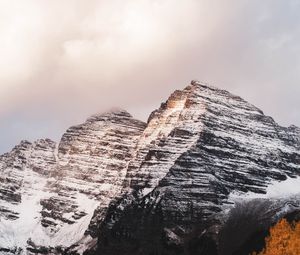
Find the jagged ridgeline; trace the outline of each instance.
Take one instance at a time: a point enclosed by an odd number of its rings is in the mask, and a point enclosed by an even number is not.
[[[278,125],[271,117],[265,116],[261,110],[241,98],[222,90],[193,81],[184,89],[173,93],[165,103],[151,114],[147,124],[135,119],[126,111],[119,109],[90,117],[85,123],[68,129],[58,144],[48,139],[31,142],[23,141],[10,152],[0,156],[1,183],[0,188],[0,254],[6,254],[183,254],[236,254],[240,255],[261,250],[268,228],[280,218],[291,213],[298,215],[300,186],[297,182],[300,172],[300,129],[294,126],[286,128]],[[293,184],[294,189],[287,189],[284,196],[270,196],[270,187],[285,187]],[[248,225],[247,232],[242,226]]]

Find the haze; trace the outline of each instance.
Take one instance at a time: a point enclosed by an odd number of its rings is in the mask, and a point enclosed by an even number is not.
[[[300,124],[299,106],[300,82],[300,1],[294,0],[164,0],[63,0],[30,0],[24,1],[0,0],[0,153],[6,152],[23,139],[51,138],[58,141],[63,132],[70,126],[82,122],[90,115],[116,106],[125,108],[137,118],[146,120],[149,113],[160,105],[173,90],[183,88],[194,78],[228,90],[243,97],[263,110],[282,125]]]

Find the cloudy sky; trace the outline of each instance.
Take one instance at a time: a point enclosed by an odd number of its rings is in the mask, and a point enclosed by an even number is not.
[[[66,128],[83,121],[90,115],[117,106],[125,108],[136,117],[145,120],[150,112],[160,104],[174,89],[183,88],[194,78],[228,90],[243,97],[264,110],[265,114],[272,115],[281,125],[300,124],[300,1],[292,0],[110,0],[0,0],[0,153],[7,151],[22,139],[33,140],[37,138],[47,137],[58,140]]]

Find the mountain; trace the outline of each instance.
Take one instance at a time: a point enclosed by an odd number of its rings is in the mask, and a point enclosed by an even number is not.
[[[182,91],[176,91],[159,109],[151,114],[147,127],[141,138],[147,141],[137,152],[140,163],[135,167],[138,160],[134,160],[129,166],[125,180],[122,197],[112,203],[105,220],[99,228],[98,254],[186,254],[185,240],[196,230],[200,233],[210,230],[216,234],[223,224],[226,211],[248,194],[265,194],[272,183],[278,186],[281,180],[289,182],[300,175],[299,129],[293,126],[289,128],[280,127],[271,117],[265,116],[261,110],[242,99],[226,91],[193,82]],[[274,212],[274,217],[283,208],[288,211],[288,201],[282,199],[280,204],[264,205],[264,210],[278,208]],[[300,191],[299,185],[294,184],[293,195]],[[300,200],[291,199],[294,204]],[[203,251],[203,255],[212,253]]]
[[[0,156],[1,183],[0,188],[0,254],[173,254],[248,254],[254,249],[259,249],[268,228],[280,218],[291,214],[296,219],[300,210],[300,129],[294,126],[282,127],[256,107],[239,97],[220,89],[193,81],[185,89],[175,91],[161,107],[153,112],[146,123],[136,120],[126,111],[119,109],[90,117],[85,123],[68,129],[58,144],[48,139],[31,142],[23,141],[10,152]]]
[[[1,180],[0,191],[0,211],[1,215],[0,228],[0,250],[4,254],[25,254],[27,250],[32,253],[59,253],[64,247],[68,247],[82,238],[97,207],[105,210],[111,200],[118,192],[122,185],[122,181],[126,173],[127,166],[136,143],[145,127],[144,123],[134,119],[126,111],[116,110],[115,111],[90,117],[85,123],[72,127],[66,131],[58,145],[49,140],[39,140],[33,143],[23,141],[10,152],[1,156],[0,161]]]

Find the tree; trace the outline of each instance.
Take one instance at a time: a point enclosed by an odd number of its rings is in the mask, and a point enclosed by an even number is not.
[[[264,250],[259,253],[253,253],[252,255],[300,255],[300,222],[291,224],[285,219],[281,219],[275,226],[270,228],[270,234],[265,240],[266,244]]]

